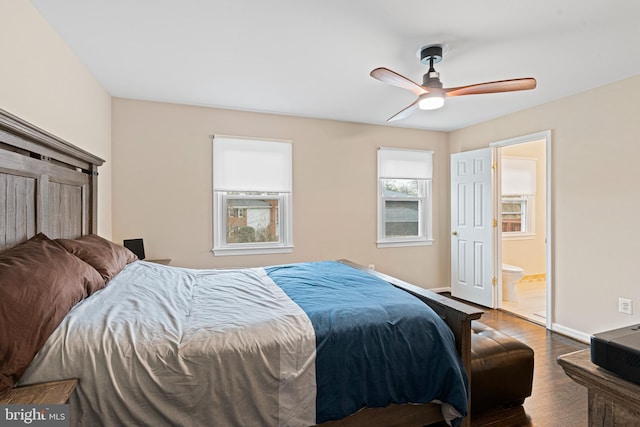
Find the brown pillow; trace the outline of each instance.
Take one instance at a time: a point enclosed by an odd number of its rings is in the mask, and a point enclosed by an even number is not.
[[[21,376],[49,336],[75,304],[96,290],[105,286],[104,280],[95,269],[70,253],[43,234],[38,234],[28,241],[0,253],[0,395],[5,394]]]
[[[128,249],[122,246],[113,243],[97,235],[93,234],[74,239],[58,239],[55,241],[59,243],[68,251],[78,257],[95,268],[102,276],[107,283],[110,280],[129,263],[138,259],[136,255]]]

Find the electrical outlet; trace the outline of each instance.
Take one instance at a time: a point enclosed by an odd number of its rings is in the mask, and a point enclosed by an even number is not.
[[[619,298],[619,306],[618,308],[620,313],[623,313],[631,315],[632,313],[632,300],[630,299],[623,298]]]

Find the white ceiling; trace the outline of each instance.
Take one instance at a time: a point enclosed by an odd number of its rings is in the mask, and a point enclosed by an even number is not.
[[[539,87],[531,91],[449,98],[442,110],[417,112],[408,119],[393,122],[393,126],[450,131],[640,74],[640,0],[589,1],[579,0],[249,0],[31,0],[36,7],[112,96],[367,123],[380,124],[415,100],[412,92],[378,82],[368,75],[372,69],[383,65],[419,83],[427,69],[415,55],[426,44],[445,43],[448,51],[437,68],[445,88],[497,80],[526,77],[536,77]]]

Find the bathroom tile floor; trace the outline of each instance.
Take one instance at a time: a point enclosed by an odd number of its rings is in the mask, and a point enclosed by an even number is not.
[[[516,284],[518,291],[518,301],[502,301],[501,309],[515,314],[531,321],[544,325],[546,321],[546,282],[542,280],[535,281],[521,281]]]

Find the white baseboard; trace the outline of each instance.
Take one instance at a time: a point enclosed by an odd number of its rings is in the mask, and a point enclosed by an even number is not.
[[[556,323],[551,324],[551,330],[553,331],[577,340],[582,342],[586,344],[590,344],[591,335],[587,334],[583,332],[571,329]]]

